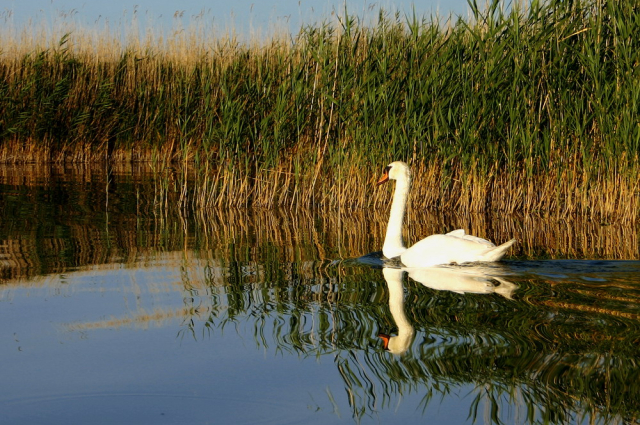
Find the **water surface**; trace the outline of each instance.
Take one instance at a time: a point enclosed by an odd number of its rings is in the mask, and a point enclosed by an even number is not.
[[[466,217],[411,213],[408,240],[461,227],[499,242],[515,236],[520,242],[505,261],[499,264],[405,271],[384,264],[376,252],[381,246],[387,212],[222,210],[200,211],[172,207],[180,189],[163,195],[172,202],[159,202],[157,181],[149,169],[110,170],[51,167],[43,170],[20,167],[0,170],[0,349],[3,366],[0,403],[5,423],[270,423],[520,423],[638,423],[640,412],[640,286],[637,229],[628,225],[561,221],[539,217]]]

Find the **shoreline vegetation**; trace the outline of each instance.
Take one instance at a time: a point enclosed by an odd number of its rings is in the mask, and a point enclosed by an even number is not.
[[[552,0],[504,9],[496,0],[483,9],[471,2],[471,18],[420,18],[411,13],[390,15],[381,10],[376,24],[365,24],[345,11],[335,24],[324,23],[303,27],[295,37],[278,36],[253,44],[207,34],[202,28],[186,29],[171,36],[121,42],[108,34],[88,36],[79,28],[64,33],[55,42],[0,32],[0,163],[151,163],[160,177],[159,189],[182,205],[201,209],[216,206],[363,208],[386,208],[392,191],[373,187],[382,168],[394,159],[409,162],[415,174],[409,209],[438,209],[452,212],[531,213],[558,218],[579,217],[606,222],[636,222],[640,209],[640,8],[635,1]],[[161,183],[170,170],[180,181]]]

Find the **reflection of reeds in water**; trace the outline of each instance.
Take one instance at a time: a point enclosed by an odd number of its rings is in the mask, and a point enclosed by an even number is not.
[[[190,308],[185,308],[177,309],[157,308],[150,312],[142,311],[136,311],[136,313],[122,317],[105,319],[93,322],[85,322],[71,323],[64,326],[65,330],[73,332],[82,331],[88,331],[104,329],[131,328],[146,329],[154,327],[164,327],[170,322],[176,321],[183,322],[187,319],[196,320],[203,320],[210,316],[210,311],[206,309]]]
[[[152,258],[155,252],[179,251],[226,264],[239,261],[260,263],[268,259],[285,263],[299,262],[330,261],[361,256],[381,249],[388,215],[386,209],[379,211],[358,210],[327,213],[321,209],[293,212],[286,210],[237,209],[217,209],[192,216],[177,207],[171,214],[150,215],[148,207],[132,205],[133,212],[101,212],[103,200],[98,202],[91,196],[84,199],[94,210],[85,209],[87,205],[56,218],[62,231],[56,233],[49,227],[48,218],[37,213],[27,221],[16,221],[11,231],[6,230],[0,248],[3,279],[12,279],[96,264],[115,262],[134,264],[144,258]],[[518,216],[448,215],[410,210],[405,224],[405,240],[411,244],[428,235],[463,228],[470,233],[498,242],[516,238],[519,242],[510,250],[509,256],[536,258],[639,259],[637,230],[622,223],[604,225],[594,220],[560,220],[531,216]],[[135,208],[146,211],[145,215],[136,215]],[[121,202],[111,195],[113,205]],[[50,212],[48,208],[42,208],[42,214]]]
[[[136,296],[136,304],[127,314],[102,320],[69,323],[64,330],[78,332],[121,327],[146,328],[180,320],[182,332],[201,341],[239,328],[254,336],[257,346],[302,356],[331,355],[344,382],[354,416],[359,417],[381,405],[392,405],[397,395],[434,388],[424,396],[425,407],[432,397],[464,385],[478,385],[477,402],[490,401],[493,414],[504,410],[518,397],[519,406],[563,422],[568,416],[586,409],[604,417],[622,415],[635,417],[638,397],[626,398],[630,391],[637,395],[637,386],[622,387],[638,380],[634,357],[637,353],[637,337],[628,331],[635,318],[615,313],[618,307],[633,303],[633,297],[587,295],[588,301],[603,300],[609,303],[582,315],[570,306],[549,303],[543,280],[535,280],[519,301],[491,295],[467,296],[423,287],[406,280],[406,315],[418,333],[401,362],[385,355],[375,338],[381,327],[392,330],[397,325],[388,304],[389,296],[379,270],[365,268],[349,269],[327,263],[339,252],[353,257],[361,250],[367,251],[379,236],[361,237],[368,230],[384,227],[385,215],[369,217],[356,214],[331,217],[263,211],[235,210],[193,220],[179,216],[165,217],[152,244],[126,257],[126,267],[145,267],[145,262],[181,271],[173,279],[125,289]],[[418,229],[469,226],[477,232],[496,232],[484,221],[467,216],[424,218]],[[148,308],[137,300],[147,298],[147,292],[178,291],[180,306]],[[609,374],[611,364],[629,374],[625,379]],[[169,239],[175,241],[170,252],[158,253]],[[2,293],[10,293],[15,282],[9,282]],[[119,239],[132,244],[135,238]]]
[[[411,244],[428,235],[463,228],[470,233],[498,242],[516,238],[519,243],[511,250],[511,255],[532,257],[559,258],[592,258],[635,259],[639,258],[637,233],[635,227],[617,223],[605,225],[595,221],[583,220],[559,220],[534,216],[488,216],[481,214],[457,215],[445,215],[429,212],[418,212],[410,210],[405,225],[405,239]],[[294,247],[302,240],[310,249],[312,243],[317,250],[317,259],[333,259],[357,257],[381,249],[388,217],[388,211],[371,211],[359,210],[326,214],[321,210],[303,210],[296,213],[272,210],[215,210],[205,216],[201,216],[196,225],[200,232],[215,240],[229,240],[236,235],[252,235],[257,245],[284,243],[283,247]],[[291,253],[289,260],[297,258]]]
[[[489,295],[467,296],[444,291],[427,294],[421,285],[412,285],[406,279],[406,317],[417,330],[416,344],[410,342],[401,361],[373,348],[379,328],[392,329],[398,326],[380,271],[363,269],[341,276],[344,271],[337,268],[319,269],[312,275],[280,275],[274,269],[255,276],[253,268],[224,267],[225,286],[216,288],[217,282],[207,274],[194,270],[209,262],[205,261],[186,271],[190,295],[185,307],[148,311],[141,309],[136,313],[95,322],[71,323],[65,329],[80,332],[106,328],[159,326],[169,321],[182,320],[184,332],[203,342],[225,332],[235,333],[239,328],[254,336],[257,347],[304,356],[331,354],[344,383],[354,415],[358,417],[377,406],[384,407],[394,403],[397,395],[425,391],[423,402],[426,407],[433,397],[456,389],[463,385],[475,385],[473,416],[482,415],[477,403],[487,402],[489,411],[496,415],[515,403],[521,408],[554,418],[554,422],[563,422],[575,412],[587,412],[603,418],[637,414],[636,398],[626,398],[629,393],[637,394],[635,375],[636,336],[628,332],[629,318],[591,309],[584,316],[576,316],[574,311],[544,302],[532,305]],[[328,292],[327,285],[343,296],[338,300],[318,296]],[[612,364],[622,373],[616,376],[609,374]],[[530,288],[541,293],[541,282]],[[287,269],[288,265],[279,264],[273,268]],[[629,299],[615,300],[626,304]]]

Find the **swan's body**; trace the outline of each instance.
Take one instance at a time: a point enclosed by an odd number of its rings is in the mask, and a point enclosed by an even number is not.
[[[464,229],[459,229],[446,234],[432,235],[418,242],[409,248],[405,247],[402,237],[402,228],[411,181],[411,176],[409,168],[404,162],[396,161],[387,166],[383,175],[377,184],[381,184],[389,180],[397,180],[383,249],[383,254],[388,258],[399,257],[405,267],[429,267],[438,265],[455,263],[459,264],[471,262],[491,262],[500,260],[505,254],[508,248],[515,243],[515,238],[499,246],[485,239],[470,235],[466,235]]]

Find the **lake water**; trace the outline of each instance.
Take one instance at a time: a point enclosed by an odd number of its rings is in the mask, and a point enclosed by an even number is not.
[[[630,224],[565,221],[541,217],[444,216],[436,213],[410,213],[408,240],[461,228],[501,243],[514,236],[519,244],[498,264],[405,271],[386,265],[379,256],[388,211],[191,210],[177,206],[180,191],[169,173],[164,187],[149,170],[131,168],[107,171],[103,169],[5,167],[0,169],[0,352],[2,376],[0,383],[0,423],[59,424],[145,424],[428,423],[435,424],[488,423],[640,423],[640,268],[637,227]],[[159,186],[171,189],[158,197]]]

